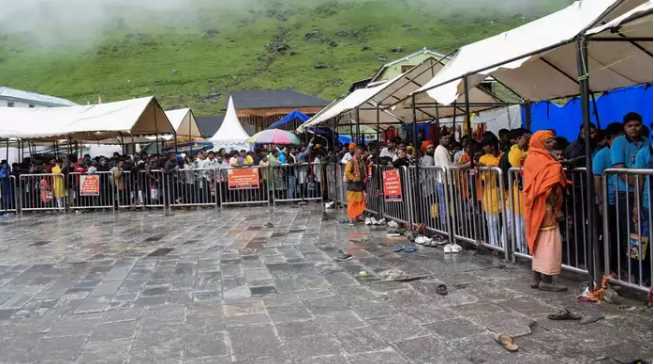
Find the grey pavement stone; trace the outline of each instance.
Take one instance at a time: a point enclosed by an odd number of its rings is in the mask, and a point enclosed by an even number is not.
[[[400,364],[409,363],[409,361],[404,358],[398,353],[392,349],[386,349],[386,350],[363,353],[359,353],[351,355],[346,356],[348,361],[353,364]]]
[[[395,342],[404,340],[409,338],[426,335],[429,332],[421,326],[418,321],[403,313],[398,313],[387,317],[375,318],[368,320],[369,324],[378,335],[388,342]]]
[[[128,339],[120,339],[122,340],[100,341],[90,341],[85,344],[78,359],[77,363],[91,363],[114,364],[119,364],[124,363],[129,359],[128,351],[131,341]]]
[[[385,238],[385,230],[360,226],[353,229],[336,223],[338,218],[323,220],[319,204],[309,204],[301,209],[284,206],[264,211],[258,208],[227,208],[220,211],[201,209],[178,211],[167,217],[159,211],[122,211],[113,215],[102,213],[70,214],[27,214],[20,219],[9,216],[0,227],[0,334],[0,362],[15,363],[55,362],[206,363],[417,363],[548,363],[625,362],[639,358],[652,360],[652,310],[627,299],[634,311],[623,311],[612,305],[577,305],[575,276],[565,274],[561,279],[572,291],[554,294],[530,289],[530,267],[506,262],[485,253],[466,252],[455,257],[444,257],[441,249],[421,248],[413,256],[391,253],[392,242]],[[550,321],[545,316],[564,306],[584,315],[603,314],[606,319],[580,328],[579,323]],[[381,282],[375,279],[379,272],[389,269],[432,274],[429,278],[411,282]],[[494,331],[518,336],[519,352],[511,355],[492,339]],[[334,261],[339,249],[345,249],[354,244],[354,258],[347,262]],[[443,297],[434,292],[440,282],[448,284],[449,294]],[[369,271],[372,279],[357,279],[359,270]],[[262,227],[269,220],[276,226],[272,229]],[[162,248],[161,256],[147,256]]]

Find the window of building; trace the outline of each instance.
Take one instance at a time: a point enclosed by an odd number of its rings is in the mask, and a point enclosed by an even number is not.
[[[30,107],[28,108],[32,108],[36,107],[32,104],[27,105]]]
[[[14,107],[14,102],[8,102],[7,105],[9,107]]]

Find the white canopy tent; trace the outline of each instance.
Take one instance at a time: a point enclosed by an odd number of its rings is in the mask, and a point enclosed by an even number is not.
[[[464,78],[467,78],[469,88],[478,84],[487,77],[491,76],[506,85],[525,100],[539,100],[566,97],[579,93],[577,64],[578,50],[575,40],[589,29],[616,18],[641,4],[643,0],[580,0],[557,12],[503,33],[462,47],[453,59],[433,79],[416,91],[416,95],[424,93],[443,105],[450,105],[464,93]],[[624,86],[652,81],[652,57],[637,47],[632,45],[625,38],[624,42],[612,42],[610,47],[590,42],[588,50],[590,77],[590,90],[602,91]],[[651,51],[651,41],[638,45]],[[649,27],[649,38],[652,33]]]
[[[251,146],[245,142],[250,137],[244,129],[237,116],[232,97],[229,97],[226,113],[222,123],[214,135],[207,140],[214,144],[214,150],[222,149],[221,148],[230,150],[241,149],[249,150]]]
[[[411,123],[414,119],[413,109],[411,103],[411,94],[417,89],[428,81],[443,68],[442,60],[431,57],[402,74],[382,84],[374,84],[364,88],[355,90],[342,99],[338,100],[327,106],[307,122],[301,125],[296,131],[302,132],[308,127],[316,126],[336,119],[340,122],[344,121],[348,124],[358,123],[362,125],[368,125],[387,126],[392,124]],[[416,105],[415,120],[420,121],[431,120],[463,114],[463,110],[460,105],[436,107],[436,103],[430,98]],[[473,105],[471,111],[476,112],[507,104],[487,91],[473,87],[468,98]],[[463,103],[463,95],[458,102]]]
[[[46,141],[61,139],[84,142],[114,143],[119,142],[118,138],[130,138],[150,135],[175,134],[174,129],[156,99],[150,96],[136,99],[99,104],[51,108],[0,108],[0,138],[7,139],[25,139]]]
[[[202,140],[204,139],[200,131],[193,113],[190,108],[180,108],[182,109],[167,110],[165,113],[176,132],[177,141],[184,141],[182,142],[191,141]]]

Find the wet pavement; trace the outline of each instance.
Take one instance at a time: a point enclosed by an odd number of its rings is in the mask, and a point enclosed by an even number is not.
[[[420,247],[415,254],[393,253],[392,246],[405,241],[386,238],[384,228],[340,225],[333,213],[323,216],[318,204],[299,207],[176,210],[172,216],[164,216],[161,211],[69,214],[39,214],[0,219],[0,363],[48,362],[77,363],[401,363],[544,363],[627,362],[639,358],[652,360],[652,310],[629,300],[626,306],[576,304],[578,281],[564,280],[571,290],[566,293],[548,293],[530,289],[528,265],[507,263],[491,254],[471,251],[445,258],[442,249]],[[600,313],[605,319],[582,326],[578,321],[550,321],[546,316],[565,306],[588,317]],[[513,335],[520,348],[516,354],[505,351],[493,339],[494,332]],[[383,280],[382,273],[391,268],[420,279],[403,282]],[[355,256],[348,262],[335,261],[341,248]],[[441,282],[448,286],[449,294],[442,296],[435,292]]]

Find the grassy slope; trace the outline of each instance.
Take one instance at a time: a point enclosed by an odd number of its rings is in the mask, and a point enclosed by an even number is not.
[[[167,22],[156,21],[150,24],[144,19],[123,18],[105,29],[101,40],[90,46],[76,46],[65,44],[59,48],[26,46],[25,34],[0,35],[0,84],[61,96],[80,102],[95,102],[100,95],[104,101],[155,94],[166,108],[189,104],[200,115],[217,113],[224,106],[224,95],[238,89],[267,88],[293,88],[330,99],[343,93],[351,82],[371,75],[385,59],[390,60],[424,47],[447,52],[459,46],[511,28],[528,20],[519,12],[498,12],[491,8],[483,8],[463,14],[447,5],[426,7],[395,0],[375,0],[363,1],[345,0],[329,2],[294,0],[281,2],[254,0],[253,10],[225,8],[218,9],[209,5],[199,10],[191,20],[163,12],[152,15]],[[530,17],[539,16],[562,7],[567,0],[548,0],[539,5]],[[279,52],[269,50],[271,45],[287,44],[289,48]],[[307,41],[304,34],[318,30],[318,35]],[[398,55],[390,50],[400,46],[404,51]],[[315,64],[325,64],[329,68],[315,69]],[[207,30],[219,32],[214,36],[207,36]],[[221,94],[217,97],[206,97],[211,94]]]

